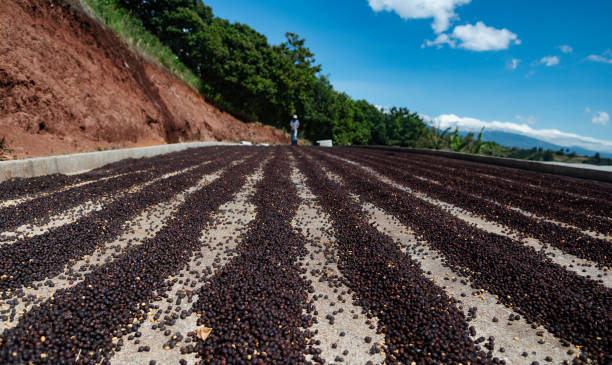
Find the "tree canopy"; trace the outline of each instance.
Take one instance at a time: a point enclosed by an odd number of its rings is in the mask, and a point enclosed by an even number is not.
[[[335,90],[327,78],[322,73],[322,66],[316,63],[315,56],[306,45],[306,40],[294,33],[285,33],[286,40],[278,45],[270,45],[265,36],[244,24],[230,22],[214,16],[212,9],[199,0],[119,0],[120,4],[139,20],[146,29],[155,35],[175,53],[181,62],[198,74],[205,86],[200,91],[207,99],[218,107],[247,122],[259,122],[286,129],[291,114],[299,114],[302,134],[308,140],[333,139],[335,144],[345,145],[362,144],[379,144],[409,146],[416,145],[428,129],[420,116],[403,108],[393,108],[386,113],[364,100],[354,100],[346,94]]]

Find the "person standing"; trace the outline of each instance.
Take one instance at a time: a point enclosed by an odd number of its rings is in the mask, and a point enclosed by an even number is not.
[[[290,120],[291,134],[291,144],[293,145],[297,145],[298,143],[298,135],[299,121],[297,115],[293,115],[293,117],[291,121]]]

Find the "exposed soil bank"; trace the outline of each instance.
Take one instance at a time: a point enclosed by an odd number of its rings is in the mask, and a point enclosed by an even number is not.
[[[0,118],[0,138],[4,136],[11,152],[0,151],[4,158],[19,158],[89,151],[105,148],[134,147],[193,140],[220,141],[249,140],[255,142],[288,143],[288,135],[266,126],[242,122],[210,105],[195,91],[131,50],[112,32],[65,1],[51,0],[8,0],[0,2]]]

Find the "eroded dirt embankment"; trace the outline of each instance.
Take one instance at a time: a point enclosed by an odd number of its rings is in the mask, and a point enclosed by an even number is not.
[[[285,143],[289,140],[284,133],[261,125],[244,123],[206,103],[198,93],[128,48],[115,34],[64,1],[52,0],[0,0],[0,138],[6,137],[6,143],[13,152],[1,151],[5,157],[18,158],[95,150],[99,148],[131,147],[191,140],[210,140],[229,141],[248,140],[256,142]]]

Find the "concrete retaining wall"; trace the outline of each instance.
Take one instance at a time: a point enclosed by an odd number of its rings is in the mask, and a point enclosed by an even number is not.
[[[579,167],[568,166],[569,164],[560,165],[541,162],[489,156],[479,155],[448,151],[413,148],[378,146],[355,146],[355,148],[366,148],[386,150],[430,155],[483,163],[526,170],[559,175],[577,178],[588,179],[612,183],[612,172],[599,169],[591,169],[583,165]]]
[[[7,161],[0,161],[0,182],[16,177],[27,178],[58,173],[67,174],[72,174],[97,168],[123,159],[149,157],[183,150],[192,148],[221,145],[238,145],[234,143],[211,142],[190,142],[155,146],[65,155]],[[456,152],[424,149],[381,146],[354,146],[358,148],[369,148],[439,156],[515,168],[579,178],[595,180],[612,183],[612,172],[589,168],[583,165],[577,167],[533,161],[469,154]]]
[[[184,150],[190,148],[221,145],[237,145],[234,143],[210,142],[190,142],[146,147],[123,149],[55,156],[26,159],[22,160],[0,161],[0,181],[4,181],[16,177],[26,178],[54,174],[58,173],[65,174],[72,174],[97,168],[123,159],[149,157]]]

